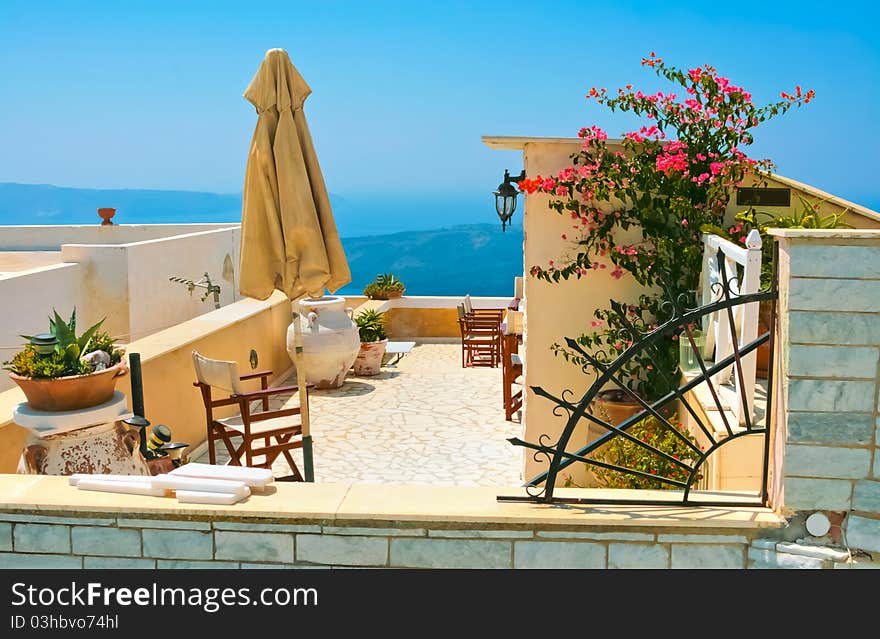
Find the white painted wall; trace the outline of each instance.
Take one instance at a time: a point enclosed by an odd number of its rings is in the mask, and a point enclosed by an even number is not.
[[[125,246],[68,244],[62,246],[62,261],[70,263],[77,263],[80,267],[81,301],[79,305],[81,321],[88,326],[104,318],[103,328],[115,337],[121,337],[129,332],[129,297],[127,279],[127,251]],[[44,299],[42,293],[36,292],[40,299]],[[130,341],[122,337],[123,342]]]
[[[212,282],[220,285],[220,305],[224,306],[242,298],[238,290],[240,227],[208,231],[126,245],[128,273],[129,338],[133,340],[214,310],[213,294],[201,302],[205,289],[196,288],[191,295],[183,284],[171,282],[168,278],[174,276],[200,281],[204,273],[208,273]],[[230,278],[224,278],[224,263],[227,259],[232,266]]]
[[[103,226],[99,224],[79,225],[55,225],[51,226],[29,225],[0,226],[0,250],[58,250],[62,244],[126,244],[198,232],[240,226],[234,223],[201,223],[197,224],[154,224],[126,225],[118,224]]]
[[[198,288],[191,297],[184,285],[168,281],[171,275],[199,281],[207,271],[213,281],[221,286],[221,306],[240,299],[237,284],[239,257],[240,228],[233,227],[120,245],[63,244],[62,260],[83,264],[83,291],[89,300],[87,316],[90,322],[106,317],[106,329],[126,343],[215,309],[212,297],[202,302]],[[224,279],[224,261],[228,258],[232,266],[230,279]]]
[[[82,294],[82,266],[75,264],[58,264],[0,277],[0,306],[4,311],[0,317],[0,362],[9,361],[25,342],[19,335],[47,332],[49,328],[48,319],[53,307],[67,320],[75,305],[79,315],[84,309]],[[3,370],[0,376],[0,392],[16,386]],[[80,319],[81,324],[85,326],[84,320]]]

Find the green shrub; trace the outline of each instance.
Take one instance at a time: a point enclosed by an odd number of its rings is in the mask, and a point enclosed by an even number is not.
[[[595,460],[640,471],[668,479],[686,482],[688,478],[688,470],[631,441],[618,436],[592,453],[591,457]],[[627,432],[639,440],[692,466],[696,463],[698,457],[694,450],[688,446],[663,422],[653,416],[647,416],[632,426]],[[677,487],[663,482],[591,465],[592,474],[605,486],[612,488],[654,489],[677,489]],[[696,440],[682,427],[676,423],[676,413],[666,418],[690,441],[696,445]],[[703,475],[697,474],[697,480],[701,479]]]

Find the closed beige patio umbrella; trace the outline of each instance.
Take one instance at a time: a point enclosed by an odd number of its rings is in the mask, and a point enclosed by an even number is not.
[[[242,295],[262,300],[267,299],[275,289],[282,290],[292,301],[305,295],[322,296],[325,287],[333,292],[351,281],[350,272],[333,217],[329,198],[303,110],[303,105],[311,90],[283,49],[270,49],[243,96],[256,107],[258,118],[249,153],[244,184],[241,241],[240,290]]]
[[[307,295],[320,298],[326,288],[333,292],[351,281],[350,271],[335,224],[328,195],[303,110],[303,105],[311,90],[283,49],[270,49],[243,96],[256,107],[258,118],[248,157],[243,196],[239,287],[242,295],[262,300],[271,296],[275,289],[282,290],[291,301]],[[295,341],[295,360],[299,390],[303,440],[304,474],[306,481],[314,481],[313,458],[299,317],[294,313]]]

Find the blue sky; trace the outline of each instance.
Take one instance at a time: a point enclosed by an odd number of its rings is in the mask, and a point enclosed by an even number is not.
[[[869,2],[678,3],[672,2],[346,2],[55,2],[0,2],[0,180],[85,187],[240,191],[255,112],[241,96],[268,47],[284,47],[314,91],[305,108],[329,189],[347,198],[396,192],[418,204],[421,198],[470,197],[482,207],[479,221],[494,221],[492,206],[481,199],[498,184],[504,168],[520,169],[519,154],[486,150],[479,140],[483,134],[571,136],[583,125],[600,124],[613,135],[628,129],[634,120],[612,115],[582,98],[591,85],[613,88],[630,83],[647,90],[665,86],[638,63],[652,49],[669,62],[686,68],[708,61],[763,103],[800,84],[818,94],[813,104],[759,130],[751,155],[776,159],[779,172],[864,204],[880,206],[877,151],[880,135],[874,110],[880,101],[880,41],[875,31],[880,11]]]

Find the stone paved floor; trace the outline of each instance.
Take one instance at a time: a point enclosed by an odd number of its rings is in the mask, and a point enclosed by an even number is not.
[[[519,423],[505,421],[501,401],[501,368],[462,368],[460,364],[460,346],[456,344],[419,344],[394,366],[385,366],[377,377],[356,377],[351,372],[340,389],[313,391],[310,395],[316,482],[337,482],[488,486],[520,486],[521,452],[505,440],[510,436],[521,436]],[[289,468],[283,458],[272,467],[277,477],[289,474]],[[285,404],[296,405],[298,398],[281,396],[271,408]],[[297,463],[302,470],[302,451],[294,451]],[[206,453],[198,461],[208,462]],[[226,462],[224,455],[217,462]]]

